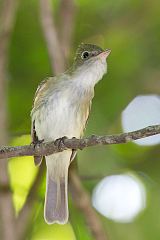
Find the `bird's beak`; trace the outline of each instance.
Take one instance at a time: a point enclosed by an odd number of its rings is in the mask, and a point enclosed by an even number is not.
[[[111,50],[109,49],[104,50],[101,54],[100,52],[99,56],[106,59],[109,55],[111,52]]]
[[[111,50],[110,49],[106,49],[103,53],[105,56],[107,58],[111,52]]]
[[[111,49],[106,49],[104,52],[106,56],[106,59],[108,57],[111,52]]]

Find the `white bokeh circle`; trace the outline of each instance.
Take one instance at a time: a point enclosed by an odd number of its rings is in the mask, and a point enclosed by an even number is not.
[[[146,192],[142,182],[136,177],[134,175],[128,174],[121,174],[119,175],[114,175],[106,177],[98,183],[93,192],[92,199],[93,206],[94,206],[96,210],[106,217],[115,221],[124,223],[126,222],[130,222],[145,208],[146,204]]]
[[[133,99],[128,105],[122,113],[122,125],[124,132],[128,132],[140,129],[148,126],[160,124],[160,96],[156,95],[141,95],[143,96],[138,96]],[[159,144],[160,142],[160,133],[159,135],[153,136],[146,138],[134,141],[136,144],[143,145],[152,145]]]

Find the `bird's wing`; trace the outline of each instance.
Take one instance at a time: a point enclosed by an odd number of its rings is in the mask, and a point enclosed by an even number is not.
[[[92,99],[94,95],[94,93],[92,93],[90,100],[87,100],[85,104],[84,103],[82,107],[83,109],[83,113],[85,113],[85,120],[81,134],[81,138],[82,137],[87,125],[90,113],[92,101]]]
[[[45,91],[47,87],[46,83],[48,82],[46,81],[50,81],[51,78],[46,78],[48,79],[43,80],[38,87],[35,94],[33,104],[33,108],[31,114],[32,117],[33,112],[37,110],[42,103],[43,105],[44,98],[46,91]],[[40,139],[38,139],[38,137],[36,133],[35,126],[35,121],[36,120],[32,119],[31,130],[31,134],[32,142],[35,146],[38,142],[39,144]],[[34,156],[34,161],[35,165],[40,165],[42,161],[43,156]]]
[[[40,106],[44,99],[44,96],[46,92],[47,88],[47,83],[50,83],[48,82],[52,79],[51,78],[47,78],[43,80],[39,85],[35,93],[35,94],[33,102],[33,111],[35,108],[36,110],[38,106]]]
[[[92,101],[90,99],[89,104],[84,104],[83,107],[84,107],[83,110],[84,111],[86,120],[83,126],[82,130],[80,134],[80,137],[82,137],[84,133],[84,131],[88,122],[89,116],[89,115],[91,108]],[[72,153],[70,159],[71,163],[75,158],[77,153],[77,150],[73,149],[72,148]]]
[[[86,127],[88,122],[89,116],[90,114],[92,101],[90,99],[89,106],[88,107],[86,117],[87,115],[86,120],[84,129],[84,131]]]
[[[67,75],[65,74],[60,74],[59,76],[51,77],[49,77],[43,80],[39,85],[37,89],[34,97],[33,108],[31,112],[31,116],[33,112],[34,112],[41,106],[45,103],[47,102],[48,98],[48,96],[52,94],[53,90],[56,86],[56,83],[61,81],[67,77]]]

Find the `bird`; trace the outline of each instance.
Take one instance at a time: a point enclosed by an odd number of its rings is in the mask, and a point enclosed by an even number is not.
[[[56,76],[47,78],[41,82],[35,94],[33,106],[31,113],[31,130],[32,142],[35,144],[42,142],[54,141],[58,139],[63,139],[64,136],[68,138],[82,138],[90,112],[92,100],[94,96],[94,87],[102,78],[107,71],[107,62],[106,60],[112,50],[108,49],[104,50],[102,48],[93,44],[83,43],[78,46],[72,66],[67,71]],[[54,224],[52,223],[65,224],[68,222],[69,213],[68,208],[68,172],[70,164],[77,154],[76,150],[68,149],[60,152],[45,156],[47,172],[46,175],[46,189],[44,209],[44,218],[47,224]],[[36,167],[41,164],[43,156],[34,156],[34,160]]]

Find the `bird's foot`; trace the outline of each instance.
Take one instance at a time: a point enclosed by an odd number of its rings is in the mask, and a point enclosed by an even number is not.
[[[32,146],[33,145],[35,149],[36,147],[37,146],[42,145],[40,144],[44,142],[44,139],[41,140],[37,139],[34,141],[32,141],[30,145]]]
[[[59,152],[60,151],[64,150],[65,147],[64,140],[68,139],[65,135],[64,137],[56,139],[54,143],[55,143],[55,144],[58,148]]]

